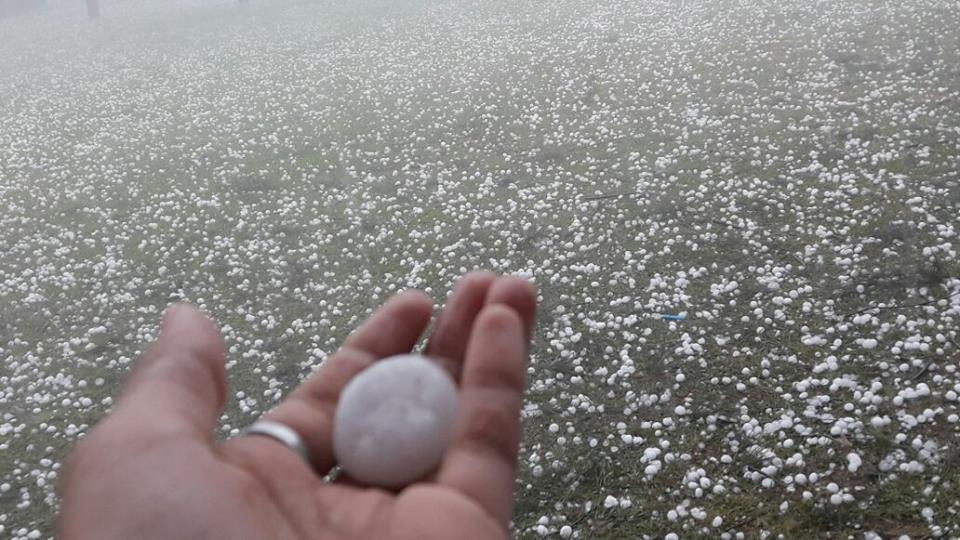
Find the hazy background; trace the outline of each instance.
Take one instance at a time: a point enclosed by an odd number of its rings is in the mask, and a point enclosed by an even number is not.
[[[476,267],[526,276],[538,283],[542,305],[531,359],[513,531],[517,537],[616,538],[782,534],[789,538],[960,535],[958,467],[960,268],[957,263],[960,153],[960,7],[954,0],[861,1],[350,1],[104,1],[94,22],[79,1],[51,1],[0,19],[0,526],[0,538],[50,537],[60,465],[67,451],[108,409],[129,365],[156,334],[159,313],[172,301],[193,301],[218,319],[229,350],[231,390],[219,437],[237,433],[318,366],[369,311],[397,290],[418,286],[442,303],[458,275]],[[0,13],[13,12],[15,2],[0,0]]]

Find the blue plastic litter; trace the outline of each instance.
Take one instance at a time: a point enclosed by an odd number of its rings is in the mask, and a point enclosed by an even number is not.
[[[661,319],[667,321],[680,321],[685,320],[686,316],[681,314],[682,315],[661,315]]]

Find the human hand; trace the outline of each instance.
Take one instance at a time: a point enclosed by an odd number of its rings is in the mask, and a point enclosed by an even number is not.
[[[62,506],[57,527],[62,539],[226,538],[235,539],[505,539],[512,510],[527,348],[534,317],[536,297],[533,286],[518,278],[498,278],[488,273],[471,273],[460,280],[428,343],[425,354],[441,360],[455,375],[460,391],[460,408],[453,438],[436,473],[395,493],[357,484],[346,478],[327,483],[321,479],[334,465],[332,446],[333,417],[339,393],[351,378],[378,359],[410,351],[429,323],[433,303],[419,291],[397,294],[370,316],[320,368],[263,418],[286,424],[299,433],[311,455],[311,465],[280,443],[265,437],[239,437],[217,444],[212,438],[227,391],[224,348],[215,326],[195,308],[180,304],[166,313],[158,340],[145,352],[129,376],[113,411],[73,449],[61,485]]]

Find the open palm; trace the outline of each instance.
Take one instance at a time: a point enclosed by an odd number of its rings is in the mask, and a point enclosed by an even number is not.
[[[506,537],[512,507],[526,351],[535,311],[535,294],[528,282],[515,278],[498,278],[488,273],[471,273],[460,280],[425,351],[453,373],[460,387],[460,409],[454,436],[439,468],[431,476],[396,493],[361,485],[345,477],[329,483],[321,478],[333,468],[332,422],[339,393],[351,378],[380,358],[410,351],[424,332],[432,312],[432,302],[420,292],[400,293],[377,310],[321,368],[264,417],[288,425],[301,435],[313,460],[310,465],[280,443],[265,437],[240,437],[217,444],[212,437],[227,391],[223,344],[214,325],[194,308],[181,305],[169,310],[164,320],[160,337],[145,353],[132,372],[113,411],[73,450],[61,485],[62,507],[58,526],[61,538],[152,538],[481,539]]]

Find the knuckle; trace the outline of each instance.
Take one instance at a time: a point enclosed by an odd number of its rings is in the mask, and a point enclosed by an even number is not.
[[[519,327],[522,321],[514,309],[504,304],[494,304],[488,308],[489,312],[485,320],[488,330],[498,333],[510,332]]]
[[[501,360],[488,363],[473,369],[469,376],[472,386],[487,389],[499,389],[520,392],[526,387],[526,376],[521,364],[516,365],[506,360],[507,354],[498,355]]]
[[[152,361],[146,371],[150,377],[157,377],[165,379],[176,385],[187,389],[193,394],[199,396],[208,396],[211,388],[216,389],[217,404],[222,403],[225,398],[226,390],[223,382],[224,378],[210,362],[206,362],[192,356],[183,350],[173,349],[164,352],[162,356]]]
[[[216,389],[218,402],[222,402],[225,398],[227,390],[226,385],[226,369],[222,359],[200,355],[190,349],[174,344],[156,344],[143,354],[141,360],[142,366],[138,366],[141,375],[155,376],[162,374],[191,389],[198,388],[206,395],[210,388]]]

